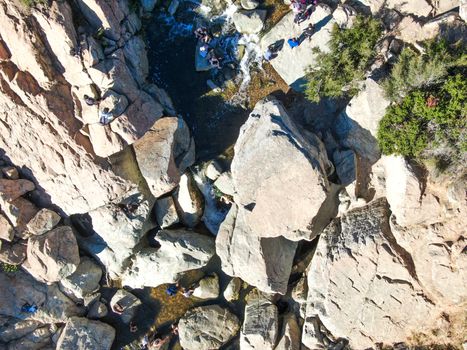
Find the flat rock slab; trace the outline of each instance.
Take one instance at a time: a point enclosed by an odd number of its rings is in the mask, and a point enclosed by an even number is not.
[[[328,51],[328,43],[331,37],[331,31],[335,22],[331,15],[331,9],[325,5],[319,5],[307,20],[299,24],[294,24],[294,19],[295,15],[291,12],[284,16],[261,40],[261,48],[264,53],[268,46],[284,39],[284,44],[282,50],[278,52],[278,56],[270,61],[271,64],[284,81],[296,90],[303,91],[304,78],[310,66],[315,66],[316,62],[316,56],[312,51],[313,48],[317,47],[323,51]],[[306,39],[299,46],[292,49],[287,43],[287,40],[294,37],[299,37],[303,31],[311,22],[315,25],[315,32],[310,40]]]
[[[81,350],[110,350],[115,336],[115,329],[111,326],[105,323],[98,321],[89,320],[85,318],[73,317],[68,320],[68,321],[58,340],[56,350],[68,350],[72,349]]]

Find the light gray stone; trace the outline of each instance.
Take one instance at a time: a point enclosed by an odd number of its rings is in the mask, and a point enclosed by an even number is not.
[[[185,173],[180,177],[179,186],[173,196],[181,222],[186,226],[192,228],[196,226],[200,221],[203,214],[204,204],[203,196],[194,181],[191,173]]]
[[[418,281],[409,256],[400,248],[390,230],[388,205],[384,199],[379,199],[364,207],[352,210],[340,218],[332,222],[320,237],[317,248],[308,272],[308,291],[305,331],[302,342],[310,348],[314,345],[316,334],[308,334],[306,330],[313,329],[309,323],[309,318],[317,316],[334,337],[346,337],[351,348],[366,348],[374,346],[375,341],[390,344],[405,340],[412,332],[420,331],[431,318],[436,318],[437,313],[432,302],[422,289]]]
[[[241,5],[243,9],[248,10],[252,10],[256,9],[259,5],[259,2],[255,0],[241,0]]]
[[[231,166],[235,190],[234,201],[238,205],[247,226],[257,237],[275,237],[282,236],[291,240],[312,239],[317,235],[313,228],[314,221],[318,219],[318,214],[327,197],[329,186],[326,176],[327,171],[332,165],[328,159],[323,143],[313,134],[305,138],[291,119],[281,103],[274,99],[259,101],[242,128],[234,148],[235,154]]]
[[[49,231],[53,229],[59,222],[61,218],[57,213],[51,210],[44,208],[39,211],[29,222],[27,225],[28,232],[34,235],[40,235]]]
[[[232,19],[234,24],[237,31],[244,34],[254,34],[258,33],[262,30],[266,16],[267,12],[266,10],[251,10],[249,11],[239,11],[234,13]]]
[[[140,288],[144,286],[155,287],[167,283],[173,283],[177,281],[180,274],[186,271],[200,268],[205,266],[215,253],[214,241],[212,237],[190,231],[180,230],[163,230],[158,232],[155,238],[161,245],[160,249],[146,248],[139,251],[131,258],[131,265],[125,272],[122,277],[122,284],[134,288]]]
[[[296,319],[295,315],[291,313],[287,313],[287,314],[283,316],[283,325],[281,335],[277,344],[274,350],[300,350],[301,346],[301,331]]]
[[[262,52],[265,52],[268,46],[282,40],[287,41],[288,38],[299,37],[305,28],[311,23],[315,25],[320,22],[320,26],[310,40],[306,40],[297,47],[291,49],[285,41],[282,51],[278,52],[277,57],[270,61],[271,64],[277,72],[287,84],[298,90],[303,90],[304,78],[311,67],[316,67],[316,56],[311,50],[316,47],[325,52],[329,52],[328,43],[331,37],[331,31],[335,22],[331,15],[332,11],[327,5],[319,4],[307,20],[299,24],[294,23],[295,14],[290,12],[283,17],[261,40],[261,46]]]
[[[160,118],[149,131],[139,140],[133,144],[138,165],[153,195],[157,198],[174,189],[179,183],[181,174],[185,171],[186,168],[194,162],[194,156],[192,143],[188,127],[182,119],[174,117]]]
[[[161,228],[167,228],[179,222],[179,218],[177,212],[174,200],[171,196],[167,196],[169,197],[164,197],[157,199],[155,206],[155,211],[156,219],[158,223]]]
[[[98,290],[100,287],[99,283],[102,276],[102,270],[91,258],[83,257],[74,273],[60,281],[61,290],[70,297],[76,299],[82,299]]]
[[[58,340],[56,350],[68,350],[72,349],[81,350],[110,350],[115,336],[115,329],[108,324],[98,321],[89,320],[85,318],[71,317],[67,322]]]
[[[214,185],[218,190],[224,194],[231,195],[229,196],[234,196],[235,192],[233,181],[232,177],[230,172],[224,172],[218,177],[214,183]]]
[[[70,275],[76,270],[80,262],[78,247],[73,231],[69,226],[60,226],[42,235],[31,237],[28,242],[27,250],[28,270],[36,279],[46,282],[57,282]]]
[[[219,278],[217,274],[213,273],[213,274],[205,277],[198,282],[198,286],[194,289],[193,296],[202,299],[215,299],[219,297]]]
[[[131,293],[123,289],[119,289],[114,295],[110,301],[110,305],[111,309],[115,311],[115,306],[117,303],[123,308],[123,312],[119,315],[124,323],[129,324],[134,317],[138,309],[142,304],[140,300],[135,296]]]
[[[213,160],[209,162],[205,170],[205,174],[207,178],[213,181],[217,181],[215,180],[220,176],[223,171],[222,172],[222,167],[217,160]]]
[[[75,305],[75,303],[63,294],[59,289],[56,284],[48,285],[36,281],[32,276],[21,270],[11,274],[0,272],[0,316],[12,317],[16,319],[29,320],[33,320],[42,323],[54,323],[65,322],[69,317],[82,314],[83,310]],[[22,306],[26,303],[38,306],[38,310],[33,314],[28,314],[21,311]]]
[[[183,349],[192,350],[205,350],[218,349],[236,335],[240,327],[238,318],[227,309],[216,305],[208,305],[195,308],[189,311],[180,319],[178,327],[179,331],[180,343]]]
[[[240,348],[243,350],[250,350],[254,349],[259,350],[273,350],[278,336],[278,311],[276,306],[267,298],[266,298],[256,291],[253,290],[250,295],[257,293],[257,295],[248,299],[245,308],[244,322],[240,334]]]
[[[232,205],[230,210],[220,228],[216,240],[216,253],[221,258],[222,270],[229,275],[237,277],[265,292],[285,294],[297,244],[282,237],[270,238],[261,238],[255,235],[248,227],[245,222],[243,215],[243,211],[239,211],[236,205]]]
[[[238,300],[240,291],[242,286],[242,281],[240,278],[234,277],[229,282],[223,294],[225,299],[230,302],[232,302],[236,300]]]

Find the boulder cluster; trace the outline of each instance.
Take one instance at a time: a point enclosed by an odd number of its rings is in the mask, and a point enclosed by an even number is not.
[[[178,116],[166,92],[148,81],[148,60],[141,32],[142,20],[156,7],[156,1],[139,1],[136,11],[129,1],[88,0],[37,2],[31,8],[16,0],[4,0],[0,5],[0,339],[0,349],[108,350],[129,345],[155,347],[157,341],[190,350],[235,349],[277,350],[360,349],[416,345],[414,338],[427,337],[421,345],[462,346],[462,320],[467,299],[466,284],[467,259],[463,218],[467,216],[465,176],[461,174],[441,179],[434,178],[423,166],[400,156],[381,156],[375,137],[379,123],[389,105],[377,75],[377,62],[363,82],[361,91],[345,105],[317,106],[300,99],[292,106],[270,95],[257,103],[240,129],[232,151],[203,163],[196,159],[194,141],[187,123]],[[289,12],[260,39],[262,49],[277,41],[299,33],[311,23],[320,28],[311,38],[295,48],[284,47],[270,64],[287,84],[299,90],[307,69],[317,61],[312,48],[327,50],[333,25],[350,28],[361,7],[375,15],[383,13],[393,34],[384,39],[379,59],[387,63],[401,42],[415,43],[438,35],[446,23],[465,26],[466,2],[442,1],[361,0],[353,8],[348,4],[318,4],[307,21],[297,25]],[[173,321],[172,336],[164,335],[140,320],[149,309],[148,295],[167,290],[170,306],[187,297],[193,306]],[[256,0],[242,0],[232,19],[237,31],[248,34],[262,32],[267,13]],[[114,118],[108,124],[99,123],[102,110],[108,109]]]

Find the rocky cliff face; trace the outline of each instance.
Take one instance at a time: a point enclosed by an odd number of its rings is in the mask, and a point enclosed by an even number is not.
[[[2,0],[0,4],[0,224],[0,349],[109,349],[122,332],[99,320],[109,313],[127,328],[148,308],[131,288],[158,287],[195,278],[194,296],[212,300],[187,312],[180,320],[179,341],[185,349],[239,348],[244,349],[365,349],[412,341],[424,333],[430,343],[459,345],[462,337],[467,263],[463,218],[467,215],[465,176],[453,176],[448,180],[435,179],[422,166],[400,156],[381,156],[375,137],[378,124],[389,105],[377,78],[371,74],[362,83],[362,91],[349,102],[325,109],[300,100],[291,108],[272,96],[259,101],[240,130],[232,155],[195,166],[195,146],[187,124],[176,113],[165,91],[147,82],[148,64],[140,15],[152,11],[156,1],[142,1],[138,12],[126,1],[85,0],[57,1],[27,7],[17,0]],[[322,25],[319,33],[296,49],[286,47],[271,64],[290,86],[296,87],[316,58],[307,52],[317,45],[325,51],[333,24],[349,28],[358,11],[347,4],[335,6],[320,4],[306,22],[296,27],[289,12],[260,41],[264,48],[288,33],[297,34],[310,23]],[[409,43],[437,35],[442,23],[459,23],[456,13],[428,19],[453,8],[452,1],[365,1],[360,1],[368,12],[389,11],[394,35]],[[125,285],[108,300],[101,297],[104,276]],[[242,16],[258,17],[246,11],[260,5],[253,1],[242,1]],[[220,289],[232,308],[219,304]],[[100,123],[104,111],[112,117],[109,123]],[[212,269],[217,272],[202,280],[200,275]],[[393,54],[382,49],[385,61]]]

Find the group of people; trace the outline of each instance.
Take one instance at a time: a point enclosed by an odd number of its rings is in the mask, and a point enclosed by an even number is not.
[[[115,117],[108,107],[106,107],[99,111],[99,124],[104,126],[110,124],[115,118]],[[89,106],[99,106],[99,105],[102,100],[98,98],[92,97],[89,96],[85,94],[83,97],[84,102]]]
[[[198,27],[194,32],[195,36],[201,44],[199,51],[200,56],[207,59],[211,66],[218,69],[222,68],[224,57],[217,52],[215,48],[212,44],[213,36],[210,32],[206,27]]]
[[[317,0],[292,0],[290,7],[295,15],[294,23],[299,24],[305,21],[309,18],[313,11],[316,4],[317,4]],[[297,47],[307,39],[311,41],[311,38],[315,32],[315,28],[312,22],[308,24],[308,25],[298,37],[293,37],[288,39],[287,43],[291,49]],[[284,40],[280,40],[268,46],[264,54],[263,53],[263,58],[267,61],[271,60],[278,56],[278,52],[282,49]]]
[[[149,335],[144,336],[141,342],[141,350],[157,350],[162,348],[162,346],[170,342],[173,337],[178,335],[178,324],[172,324],[169,333],[164,335],[155,332]]]

